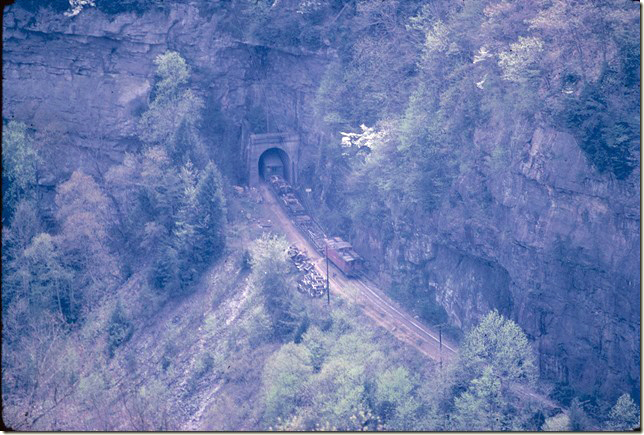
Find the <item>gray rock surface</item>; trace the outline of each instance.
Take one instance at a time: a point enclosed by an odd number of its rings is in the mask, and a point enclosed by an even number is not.
[[[423,278],[423,285],[436,290],[436,300],[445,308],[452,324],[467,330],[491,309],[495,308],[519,323],[534,343],[539,355],[538,360],[541,377],[555,382],[568,383],[582,394],[596,394],[613,402],[624,391],[638,396],[640,377],[640,211],[639,170],[625,181],[619,181],[592,168],[572,136],[544,126],[530,127],[501,121],[477,132],[472,153],[485,162],[468,170],[454,183],[450,198],[434,213],[429,221],[410,223],[407,217],[394,217],[395,237],[383,243],[374,231],[360,231],[355,241],[359,251],[370,254],[373,261],[383,257],[381,273],[385,278],[393,272],[393,265]],[[519,152],[512,156],[494,157],[494,149],[500,146]],[[518,141],[507,147],[509,139]]]
[[[155,10],[139,15],[128,13],[108,16],[93,8],[87,9],[73,18],[43,10],[36,15],[14,6],[6,8],[3,25],[3,91],[3,118],[27,122],[33,129],[36,141],[49,161],[55,161],[56,174],[41,174],[42,183],[54,184],[66,178],[76,167],[94,173],[121,159],[124,152],[137,150],[141,145],[136,135],[136,120],[147,104],[154,78],[154,58],[167,50],[177,50],[192,68],[191,88],[207,102],[201,129],[211,142],[209,146],[214,158],[238,158],[241,166],[241,130],[243,124],[255,132],[288,131],[302,133],[306,142],[308,131],[298,131],[312,116],[312,110],[307,104],[315,93],[325,61],[323,56],[265,47],[231,36],[231,32],[221,30],[222,22],[231,20],[220,10],[205,15],[200,12],[198,1],[186,4],[176,3],[167,11]]]

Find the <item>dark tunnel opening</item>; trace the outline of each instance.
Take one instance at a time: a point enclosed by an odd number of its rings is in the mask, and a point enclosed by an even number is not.
[[[291,182],[290,165],[290,160],[287,153],[283,150],[278,148],[270,148],[262,153],[258,162],[258,168],[259,174],[262,179],[266,179],[272,175],[277,175],[281,176],[287,181]]]

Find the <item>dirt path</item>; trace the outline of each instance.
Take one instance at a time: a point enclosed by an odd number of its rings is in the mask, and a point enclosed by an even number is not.
[[[340,296],[361,307],[365,314],[371,318],[379,325],[390,331],[394,336],[416,348],[425,355],[437,361],[446,361],[456,356],[456,346],[444,338],[442,340],[442,350],[439,341],[439,333],[418,322],[385,294],[372,282],[364,278],[359,279],[349,279],[332,264],[329,264],[330,288],[332,294]],[[324,257],[318,253],[312,245],[293,224],[285,212],[277,202],[276,198],[266,185],[262,183],[260,190],[266,209],[269,213],[271,218],[280,228],[290,243],[297,245],[299,249],[304,249],[320,274],[326,277],[326,266]]]

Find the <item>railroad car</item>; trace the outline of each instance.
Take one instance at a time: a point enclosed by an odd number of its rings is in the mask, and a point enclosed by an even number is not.
[[[349,277],[357,277],[364,268],[364,260],[356,253],[351,244],[338,237],[334,237],[326,240],[327,248],[327,254],[330,261]]]
[[[296,225],[309,239],[320,253],[324,254],[325,250],[327,251],[329,260],[340,269],[343,273],[349,277],[357,277],[365,269],[365,263],[363,258],[359,256],[350,243],[345,241],[339,237],[335,237],[327,239],[319,226],[311,217],[307,215],[305,209],[300,202],[295,192],[288,182],[286,182],[281,174],[272,173],[267,179],[283,206],[291,217]]]

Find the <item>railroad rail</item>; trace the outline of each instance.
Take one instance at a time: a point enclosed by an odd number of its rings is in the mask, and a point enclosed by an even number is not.
[[[377,324],[385,328],[397,338],[413,347],[426,356],[438,362],[449,361],[458,356],[458,349],[456,345],[440,337],[439,333],[417,321],[381,291],[379,286],[364,274],[351,280],[338,269],[333,268],[334,273],[330,274],[329,279],[333,292],[342,295],[345,299],[352,300]],[[307,261],[321,277],[324,273],[324,233],[319,225],[311,218],[312,224],[317,226],[321,238],[312,238],[298,223],[295,217],[304,215],[294,213],[285,202],[278,200],[279,196],[274,189],[260,187],[262,195],[286,234],[293,244],[292,248],[306,255]],[[559,409],[567,415],[568,410],[542,394],[524,385],[511,386],[512,391],[525,399],[539,402],[543,405],[552,409]]]

